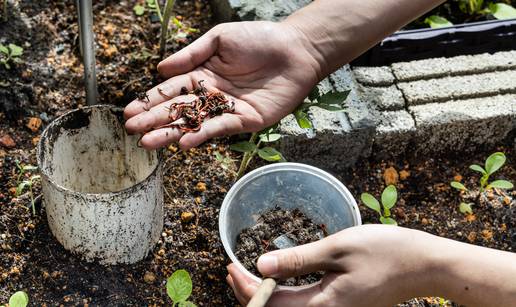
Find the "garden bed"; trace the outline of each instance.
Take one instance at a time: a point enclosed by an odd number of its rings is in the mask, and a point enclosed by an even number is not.
[[[18,290],[26,290],[34,306],[77,305],[125,306],[160,305],[170,304],[164,285],[167,277],[177,269],[186,269],[193,277],[193,293],[190,300],[201,306],[229,306],[237,304],[230,288],[225,282],[227,259],[218,235],[218,214],[222,200],[234,181],[235,164],[225,170],[215,157],[215,151],[236,159],[241,157],[227,149],[234,139],[219,139],[187,152],[179,151],[175,145],[165,150],[165,215],[162,236],[152,253],[142,261],[132,265],[103,266],[84,262],[64,249],[51,234],[40,198],[36,199],[36,216],[31,213],[29,194],[15,198],[17,174],[16,159],[23,164],[35,164],[35,144],[42,129],[49,121],[67,110],[84,105],[84,93],[78,47],[75,7],[64,1],[46,3],[21,1],[19,11],[0,27],[0,39],[24,46],[23,63],[10,70],[0,67],[0,83],[9,85],[0,87],[0,193],[0,302],[6,302],[9,295]],[[472,209],[475,214],[467,216],[459,212],[459,195],[448,184],[455,178],[472,187],[479,177],[468,169],[469,164],[482,162],[491,152],[480,151],[468,154],[457,153],[440,157],[408,157],[404,160],[377,162],[364,160],[345,173],[335,174],[349,187],[356,199],[365,191],[377,196],[386,185],[385,178],[397,173],[400,199],[393,211],[394,217],[400,225],[471,243],[510,251],[514,248],[516,225],[514,210],[516,194],[512,191],[506,195],[497,191],[487,196],[488,201]],[[146,16],[138,17],[132,12],[133,3],[121,2],[117,5],[102,1],[95,4],[95,28],[98,40],[99,90],[101,102],[125,105],[139,92],[158,82],[155,69],[159,28]],[[185,38],[179,37],[169,46],[169,53],[180,48],[213,25],[209,6],[201,1],[177,1],[175,13],[181,15],[184,22],[201,31]],[[496,177],[516,181],[516,152],[512,144],[500,145],[498,150],[506,152],[509,161]],[[432,298],[423,298],[410,301],[406,306],[439,306],[439,300]],[[378,215],[360,204],[364,223],[378,223]],[[39,195],[39,187],[36,183],[34,194]]]

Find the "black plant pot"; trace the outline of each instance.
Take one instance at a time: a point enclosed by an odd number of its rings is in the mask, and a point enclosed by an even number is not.
[[[450,57],[459,55],[489,53],[500,51],[516,49],[516,19],[510,19],[508,20],[500,20],[488,21],[457,25],[450,27],[435,29],[423,29],[403,31],[397,32],[388,37],[353,61],[352,60],[351,65],[358,66],[380,66],[387,65],[392,63],[438,57]]]

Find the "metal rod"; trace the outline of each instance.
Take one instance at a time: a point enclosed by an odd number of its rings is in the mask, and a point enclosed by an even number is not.
[[[95,50],[93,28],[93,23],[92,0],[77,0],[79,17],[80,44],[84,67],[84,79],[86,86],[86,99],[87,105],[93,105],[97,104],[97,86],[95,60]]]

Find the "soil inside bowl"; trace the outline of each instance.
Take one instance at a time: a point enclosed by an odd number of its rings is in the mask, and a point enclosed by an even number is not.
[[[323,238],[327,235],[325,225],[319,225],[315,223],[302,212],[298,209],[289,210],[276,207],[265,212],[257,219],[257,224],[249,228],[244,229],[238,236],[236,250],[235,254],[245,268],[257,276],[261,276],[257,269],[256,264],[258,259],[261,255],[274,250],[301,245],[317,241]],[[307,285],[319,281],[323,275],[323,272],[316,272],[310,274],[287,279],[279,282],[280,285],[295,286]]]

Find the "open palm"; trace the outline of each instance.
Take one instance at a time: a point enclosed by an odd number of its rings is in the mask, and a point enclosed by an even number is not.
[[[135,100],[126,107],[124,114],[127,120],[126,127],[129,133],[146,133],[141,140],[142,146],[148,149],[163,147],[173,142],[179,142],[181,149],[187,149],[196,146],[211,138],[228,134],[258,131],[277,122],[294,110],[320,79],[320,68],[299,32],[286,24],[267,22],[242,22],[218,25],[187,47],[167,58],[158,65],[159,73],[169,79],[147,92],[150,102]],[[179,95],[182,87],[192,90],[200,80],[205,80],[204,84],[209,91],[220,91],[235,101],[235,112],[225,114],[209,119],[203,123],[199,131],[184,134],[177,128],[156,128],[170,123],[168,107],[171,103],[189,100],[193,97]]]

